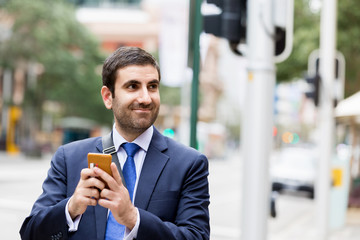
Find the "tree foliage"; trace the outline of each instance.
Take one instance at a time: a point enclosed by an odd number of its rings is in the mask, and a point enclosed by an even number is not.
[[[295,0],[294,25],[294,37],[293,50],[291,56],[285,61],[277,65],[277,77],[279,82],[284,81],[288,81],[297,78],[303,77],[304,73],[307,69],[308,57],[312,51],[319,48],[320,34],[320,12],[316,13],[310,11],[309,4],[310,0]],[[345,91],[345,95],[346,97],[360,90],[360,59],[360,46],[357,41],[360,37],[360,6],[358,0],[346,0],[342,1],[338,1],[337,20],[337,49],[344,54],[346,62]]]
[[[358,42],[360,38],[360,6],[358,1],[354,0],[345,0],[343,1],[338,1],[337,38],[337,46],[338,50],[344,54],[346,63],[346,72],[345,93],[345,97],[353,94],[360,90],[360,46]]]
[[[285,61],[277,65],[277,80],[280,82],[285,81],[289,81],[295,78],[299,78],[303,77],[304,73],[307,69],[308,55],[314,50],[319,48],[319,37],[320,21],[320,17],[319,13],[315,13],[311,12],[308,4],[308,0],[294,0],[295,5],[294,14],[294,28],[293,49],[291,54],[289,58]]]
[[[93,119],[101,123],[111,123],[112,114],[106,113],[100,96],[101,80],[98,69],[102,64],[104,57],[100,51],[98,42],[83,25],[76,20],[74,6],[62,0],[11,0],[4,3],[2,7],[3,11],[1,15],[0,22],[11,22],[11,30],[8,38],[3,41],[0,46],[0,65],[4,68],[15,69],[20,62],[31,63],[36,63],[41,66],[42,72],[38,75],[35,89],[27,87],[25,105],[33,106],[40,116],[42,112],[42,105],[46,99],[61,102],[64,110],[64,115],[71,115]]]

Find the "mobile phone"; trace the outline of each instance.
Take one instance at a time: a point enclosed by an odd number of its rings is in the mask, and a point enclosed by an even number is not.
[[[111,176],[112,176],[112,172],[110,166],[110,165],[112,161],[112,157],[110,154],[94,153],[88,153],[88,157],[87,155],[88,161],[88,167],[90,168],[97,167],[103,170],[109,174]]]

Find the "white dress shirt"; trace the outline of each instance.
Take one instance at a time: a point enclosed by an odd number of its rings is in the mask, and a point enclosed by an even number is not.
[[[153,126],[151,126],[143,133],[132,142],[140,146],[140,148],[136,154],[135,153],[134,159],[136,170],[136,182],[134,188],[133,204],[136,197],[136,193],[139,177],[141,172],[145,157],[153,135]],[[120,145],[127,142],[117,131],[114,123],[113,130],[113,134],[112,134],[114,146],[117,151],[117,155],[122,169],[124,165],[127,157],[126,151]],[[70,232],[77,231],[79,223],[81,219],[81,216],[79,216],[73,221],[69,213],[68,208],[69,200],[65,209],[66,217]],[[124,240],[132,239],[137,237],[137,234],[140,223],[140,217],[138,209],[137,212],[137,221],[135,227],[131,231],[126,227],[125,233]]]

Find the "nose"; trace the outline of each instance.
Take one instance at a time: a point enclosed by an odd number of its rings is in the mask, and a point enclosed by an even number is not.
[[[139,95],[138,99],[139,103],[148,104],[150,104],[152,100],[149,92],[147,88],[143,88]]]

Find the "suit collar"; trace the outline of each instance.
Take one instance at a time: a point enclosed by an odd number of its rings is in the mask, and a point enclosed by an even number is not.
[[[154,127],[153,137],[151,142],[149,148],[151,147],[155,147],[156,148],[161,152],[165,151],[168,148],[167,143],[164,136]]]
[[[96,147],[99,152],[102,152],[103,150],[102,143],[102,139],[103,138],[99,137],[96,143]]]

